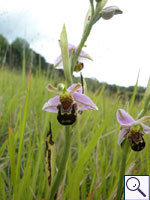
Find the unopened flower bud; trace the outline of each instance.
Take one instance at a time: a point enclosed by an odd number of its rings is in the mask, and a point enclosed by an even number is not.
[[[116,6],[112,6],[104,8],[101,12],[101,15],[103,19],[108,20],[110,19],[115,15],[124,13]]]

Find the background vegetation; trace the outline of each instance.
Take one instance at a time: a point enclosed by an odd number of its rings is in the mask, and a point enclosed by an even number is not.
[[[55,95],[48,92],[44,87],[49,83],[56,85],[59,81],[64,82],[62,73],[58,76],[53,70],[51,65],[47,64],[42,57],[29,48],[29,45],[21,39],[16,39],[12,44],[8,44],[7,40],[1,36],[0,55],[1,68],[0,69],[0,200],[28,200],[35,199],[40,200],[48,199],[49,193],[49,189],[45,167],[45,161],[46,137],[49,127],[49,120],[52,124],[53,139],[55,143],[53,151],[53,167],[52,182],[55,177],[59,165],[65,138],[64,127],[59,124],[56,119],[56,114],[44,112],[42,109],[43,104],[50,98]],[[59,188],[56,198],[57,200],[66,199],[76,200],[80,199],[85,200],[114,200],[115,198],[118,185],[121,156],[122,154],[121,148],[118,146],[117,141],[119,130],[119,125],[116,119],[116,112],[118,108],[122,108],[130,112],[131,115],[136,118],[138,114],[143,108],[143,100],[144,88],[131,87],[127,88],[115,86],[111,86],[104,83],[100,83],[96,80],[90,79],[86,79],[88,89],[87,93],[99,108],[99,111],[86,111],[79,116],[73,132],[70,152],[63,180]],[[150,137],[145,135],[146,146],[144,150],[138,153],[130,151],[127,162],[126,170],[126,174],[150,174],[150,163],[149,159],[150,145]],[[139,92],[140,98],[134,94]],[[150,115],[149,110],[145,115]],[[29,60],[31,55],[33,60]]]
[[[30,50],[30,46],[27,41],[21,38],[16,38],[10,45],[7,40],[4,36],[0,35],[0,66],[6,66],[10,68],[8,69],[14,70],[12,69],[22,70],[23,61],[23,57],[25,57],[25,65],[26,71],[30,71],[35,72],[38,68],[38,70],[42,69],[42,71],[46,71],[46,74],[51,76],[60,77],[62,80],[64,77],[63,71],[59,69],[55,70],[53,66],[55,65],[46,62],[45,58],[38,53],[31,49]],[[97,91],[105,85],[105,90],[107,90],[110,95],[117,93],[118,93],[125,98],[131,98],[132,94],[134,90],[134,86],[124,87],[123,86],[111,85],[106,83],[100,82],[96,79],[86,78],[86,81],[88,85],[88,89],[92,91],[92,92],[96,92]],[[140,100],[143,96],[145,89],[144,87],[138,87],[138,90],[136,96],[137,100]],[[79,81],[80,79],[75,77],[75,81]]]

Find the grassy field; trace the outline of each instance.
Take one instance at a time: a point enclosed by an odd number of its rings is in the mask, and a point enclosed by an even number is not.
[[[59,124],[56,118],[56,114],[46,112],[42,110],[43,105],[47,100],[56,95],[47,91],[45,87],[48,83],[55,84],[54,80],[41,74],[24,76],[20,73],[8,71],[4,69],[0,71],[0,200],[10,199],[11,200],[44,200],[49,199],[50,188],[48,184],[45,161],[46,137],[49,127],[49,122],[51,121],[54,144],[52,151],[52,184],[55,179],[61,159],[63,155],[63,151],[65,135],[65,127]],[[71,146],[63,178],[58,190],[56,199],[59,200],[94,200],[115,200],[121,165],[122,151],[121,147],[117,144],[119,129],[119,124],[116,119],[116,112],[118,108],[122,108],[129,112],[135,119],[143,106],[143,101],[138,103],[134,103],[134,93],[130,102],[123,102],[117,95],[109,96],[105,94],[105,87],[98,93],[93,94],[87,91],[87,95],[95,102],[99,109],[98,111],[86,111],[78,117],[77,123],[73,127],[71,141]],[[150,174],[150,163],[149,159],[150,145],[150,135],[145,136],[146,146],[144,150],[137,153],[130,150],[127,159],[126,170],[126,174],[132,174],[139,175]],[[150,111],[145,114],[150,115]],[[122,182],[124,177],[122,175]]]

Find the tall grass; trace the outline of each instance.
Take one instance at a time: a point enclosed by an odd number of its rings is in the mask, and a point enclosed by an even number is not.
[[[58,123],[56,119],[56,114],[49,113],[42,111],[43,104],[55,94],[49,93],[45,88],[48,83],[55,84],[54,80],[48,78],[40,73],[36,75],[25,75],[24,81],[23,76],[16,72],[7,71],[3,68],[0,72],[0,200],[27,200],[38,199],[36,200],[48,199],[50,188],[48,184],[45,166],[45,149],[46,135],[49,128],[49,121],[51,121],[52,127],[53,139],[55,143],[55,148],[56,154],[55,156],[56,162],[53,163],[53,180],[57,173],[57,168],[60,164],[63,151],[65,136],[65,128]],[[103,88],[99,93],[93,94],[87,90],[88,94],[97,105],[100,111],[85,111],[82,115],[78,116],[77,122],[74,126],[72,134],[71,147],[70,151],[68,152],[69,156],[63,178],[58,190],[56,199],[63,200],[67,199],[76,200],[80,199],[85,200],[99,199],[102,200],[115,200],[119,178],[121,162],[122,150],[117,144],[117,139],[119,131],[119,125],[116,120],[116,112],[118,108],[123,108],[129,112],[133,117],[137,116],[143,105],[142,101],[136,104],[134,99],[135,93],[132,99],[124,104],[116,95],[112,96],[108,96]],[[127,159],[126,174],[131,174],[140,175],[149,174],[149,164],[150,139],[147,135],[145,139],[146,143],[146,148],[142,151],[138,153],[130,151]]]

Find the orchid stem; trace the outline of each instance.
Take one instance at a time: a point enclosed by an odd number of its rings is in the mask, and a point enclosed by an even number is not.
[[[73,58],[71,65],[71,71],[73,74],[75,63],[76,65],[77,60],[84,45],[84,44],[86,41],[90,33],[95,20],[97,17],[98,12],[97,10],[93,16],[92,16],[90,21],[88,25],[87,24],[87,28],[86,28],[82,38],[76,52],[75,56]]]
[[[119,179],[117,192],[116,199],[114,200],[121,200],[123,188],[124,178],[126,166],[126,164],[128,153],[130,148],[129,147],[129,143],[128,141],[124,141],[123,147],[122,150],[122,157],[121,166]]]
[[[63,177],[66,165],[67,162],[70,149],[71,139],[71,133],[70,128],[71,130],[70,126],[68,126],[66,127],[65,140],[64,149],[61,160],[59,167],[58,172],[55,179],[51,189],[50,198],[48,199],[53,200],[57,192]]]

